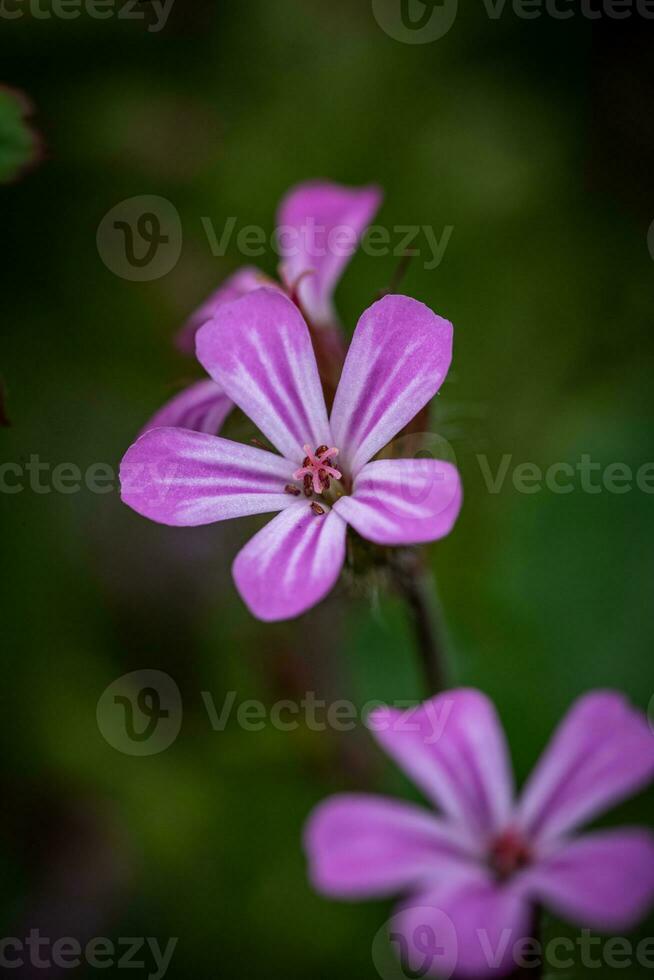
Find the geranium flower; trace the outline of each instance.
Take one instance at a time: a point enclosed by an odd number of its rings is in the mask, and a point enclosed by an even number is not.
[[[601,830],[575,837],[577,828],[645,785],[654,777],[654,738],[645,717],[616,692],[593,692],[579,699],[566,716],[517,802],[504,734],[491,702],[477,690],[457,690],[438,695],[409,716],[391,708],[379,708],[367,720],[378,742],[443,813],[437,816],[417,806],[368,795],[337,795],[320,804],[308,821],[305,843],[313,886],[326,896],[347,900],[409,894],[393,922],[394,937],[404,948],[413,969],[424,968],[430,939],[436,938],[429,968],[464,977],[502,976],[512,970],[514,944],[531,935],[534,905],[545,904],[563,917],[597,930],[623,930],[635,925],[654,899],[654,836],[643,829]]]
[[[428,459],[370,461],[439,390],[451,361],[452,326],[421,303],[405,296],[386,296],[362,315],[348,352],[329,420],[309,332],[298,308],[278,290],[261,289],[218,309],[213,320],[201,328],[197,336],[197,357],[225,394],[246,413],[281,455],[214,436],[174,427],[149,430],[128,450],[121,467],[122,500],[139,513],[161,523],[178,526],[200,525],[246,515],[281,512],[240,551],[232,569],[237,588],[251,611],[263,621],[295,617],[323,598],[336,582],[344,561],[347,523],[365,538],[382,545],[402,545],[434,540],[450,532],[462,504],[458,471],[449,463]]]
[[[381,202],[381,191],[376,187],[351,188],[327,181],[308,181],[290,190],[279,206],[277,226],[283,260],[280,266],[281,283],[277,283],[253,266],[242,267],[221,284],[192,315],[177,334],[176,344],[183,353],[195,355],[195,336],[200,327],[211,319],[220,307],[264,286],[286,292],[300,307],[326,349],[326,356],[334,360],[342,339],[337,332],[338,320],[333,303],[333,294],[348,262]],[[233,405],[215,381],[203,380],[192,385],[167,402],[148,422],[142,431],[162,425],[178,426],[217,435]]]
[[[333,326],[338,320],[333,303],[334,291],[361,238],[381,203],[382,195],[378,186],[351,188],[330,181],[306,181],[291,189],[280,203],[277,218],[278,245],[282,256],[279,272],[281,282],[276,283],[254,266],[243,267],[226,280],[199,308],[181,329],[176,340],[180,349],[189,354],[195,354],[195,336],[199,328],[211,319],[219,307],[263,286],[276,287],[297,299],[305,316],[313,327]]]

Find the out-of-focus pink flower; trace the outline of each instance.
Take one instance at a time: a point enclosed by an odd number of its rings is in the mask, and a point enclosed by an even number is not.
[[[362,236],[381,203],[382,193],[377,187],[352,188],[325,181],[308,181],[290,190],[280,205],[277,225],[278,239],[282,260],[280,267],[281,283],[277,283],[255,267],[244,266],[223,282],[191,316],[178,333],[176,343],[181,351],[190,355],[195,354],[195,338],[200,327],[211,319],[220,307],[264,286],[284,291],[297,303],[320,338],[328,357],[342,342],[338,331],[338,322],[333,303],[333,294],[350,257],[354,254]],[[171,425],[217,434],[232,406],[217,382],[210,387],[195,386],[172,399],[148,422],[143,431],[162,425]]]
[[[333,301],[334,292],[348,262],[358,247],[361,238],[381,204],[382,194],[378,187],[351,188],[325,181],[310,181],[293,188],[282,201],[278,213],[277,229],[282,260],[280,267],[281,279],[289,295],[297,297],[300,307],[312,326],[322,328],[336,325],[338,320]]]
[[[654,777],[654,739],[644,716],[616,692],[593,692],[579,699],[567,714],[517,802],[504,735],[492,703],[478,690],[456,690],[437,696],[409,715],[390,708],[377,709],[367,723],[384,749],[443,812],[437,816],[417,806],[368,795],[336,795],[318,806],[307,823],[305,843],[313,886],[328,897],[351,900],[402,894],[411,896],[401,906],[392,924],[413,969],[425,967],[425,937],[436,937],[432,968],[470,978],[505,975],[515,968],[514,946],[531,935],[534,905],[545,904],[562,916],[590,928],[619,931],[636,925],[654,898],[654,836],[644,829],[601,830],[574,837],[577,828],[647,784]]]
[[[199,328],[211,319],[219,307],[263,286],[284,290],[292,298],[298,300],[303,313],[313,327],[334,326],[338,320],[333,305],[334,291],[350,258],[356,250],[361,238],[381,203],[382,195],[378,187],[352,188],[326,181],[307,181],[291,189],[283,199],[278,210],[277,228],[278,244],[282,260],[280,266],[281,284],[276,283],[255,267],[247,266],[240,269],[218,287],[189,319],[177,335],[177,344],[183,352],[193,355],[195,351],[195,336]]]
[[[336,582],[344,561],[347,523],[366,539],[384,545],[413,544],[437,539],[450,532],[462,504],[459,472],[451,464],[431,459],[370,461],[439,390],[451,362],[452,325],[419,302],[404,296],[386,296],[362,315],[348,352],[329,419],[310,336],[299,309],[281,291],[264,288],[222,306],[197,335],[197,357],[223,392],[246,413],[282,455],[205,434],[172,427],[149,430],[128,450],[120,467],[123,501],[144,516],[161,523],[179,526],[199,525],[247,515],[281,512],[239,552],[232,570],[238,590],[251,611],[263,621],[293,618],[321,600]]]
[[[190,356],[195,356],[195,340],[198,330],[207,322],[212,319],[219,307],[235,300],[257,289],[267,286],[273,288],[281,288],[271,279],[255,267],[244,266],[231,275],[211,294],[189,318],[176,335],[176,344],[181,351]]]
[[[179,392],[159,409],[142,429],[140,435],[154,428],[167,427],[177,427],[212,434],[218,433],[234,404],[223,391],[212,379],[206,378],[193,384]]]

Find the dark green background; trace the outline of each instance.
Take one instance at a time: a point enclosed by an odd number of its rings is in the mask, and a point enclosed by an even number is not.
[[[174,352],[170,339],[179,323],[241,259],[233,246],[225,260],[211,257],[200,217],[273,227],[276,204],[289,185],[313,176],[385,187],[381,224],[455,227],[443,264],[431,273],[415,258],[402,287],[455,323],[455,361],[434,409],[434,427],[453,444],[467,496],[454,534],[430,550],[448,628],[453,682],[479,686],[497,701],[523,779],[562,713],[579,693],[596,686],[618,687],[646,709],[653,690],[652,611],[654,496],[641,493],[519,494],[508,479],[499,494],[488,493],[476,456],[485,452],[494,470],[504,454],[544,466],[589,454],[604,466],[620,460],[636,468],[652,459],[652,261],[646,239],[653,212],[651,23],[520,20],[509,10],[495,22],[480,3],[466,5],[449,34],[434,44],[407,46],[384,35],[366,2],[282,0],[224,4],[178,0],[165,30],[150,34],[139,21],[0,21],[2,80],[32,97],[46,148],[40,168],[1,190],[3,334],[0,358],[12,428],[0,430],[1,460],[116,464],[147,416],[196,369]],[[308,888],[300,845],[301,827],[314,802],[343,787],[413,793],[361,731],[347,735],[211,729],[200,692],[273,701],[313,689],[327,697],[414,699],[425,694],[403,610],[387,595],[348,598],[342,590],[317,613],[296,623],[265,627],[248,617],[231,583],[228,564],[253,524],[185,531],[152,526],[122,506],[116,493],[40,494],[27,490],[2,497],[2,766],[6,813],[2,825],[2,935],[21,935],[36,922],[45,934],[180,937],[168,977],[376,977],[369,950],[390,904],[329,904]],[[103,688],[123,673],[149,666],[173,675],[185,699],[183,732],[167,752],[143,760],[118,753],[102,739],[94,715]],[[114,276],[97,255],[96,230],[105,212],[127,197],[160,194],[177,207],[185,230],[182,258],[172,273],[140,285]],[[356,255],[337,299],[347,329],[392,277],[397,258]],[[651,793],[610,814],[609,821],[651,822]],[[271,252],[259,264],[274,273]]]

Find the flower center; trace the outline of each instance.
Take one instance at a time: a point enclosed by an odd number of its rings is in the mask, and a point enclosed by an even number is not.
[[[303,480],[303,487],[305,495],[310,497],[312,493],[321,494],[330,488],[331,479],[340,480],[342,473],[331,465],[331,461],[340,451],[336,448],[329,448],[323,445],[318,447],[314,454],[308,445],[304,445],[304,450],[306,454],[301,468],[295,471],[292,477],[296,480]]]
[[[510,828],[499,836],[493,843],[490,850],[489,861],[491,868],[500,880],[506,880],[531,862],[532,856],[529,846],[515,829]]]
[[[308,444],[303,446],[306,455],[301,467],[293,473],[293,480],[301,481],[302,489],[292,484],[285,485],[285,492],[295,496],[305,495],[310,500],[315,493],[331,503],[345,492],[338,482],[342,476],[341,472],[330,464],[339,451],[337,448],[330,448],[325,445],[321,445],[313,452]],[[325,515],[325,509],[314,499],[310,505],[312,512],[317,516]],[[335,486],[331,487],[334,480]]]

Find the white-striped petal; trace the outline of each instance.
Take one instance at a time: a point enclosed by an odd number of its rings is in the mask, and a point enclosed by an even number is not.
[[[422,303],[404,296],[387,296],[369,308],[359,321],[348,353],[334,402],[331,419],[334,442],[342,452],[340,458],[353,475],[401,430],[437,392],[448,371],[452,350],[452,325],[434,313]]]

